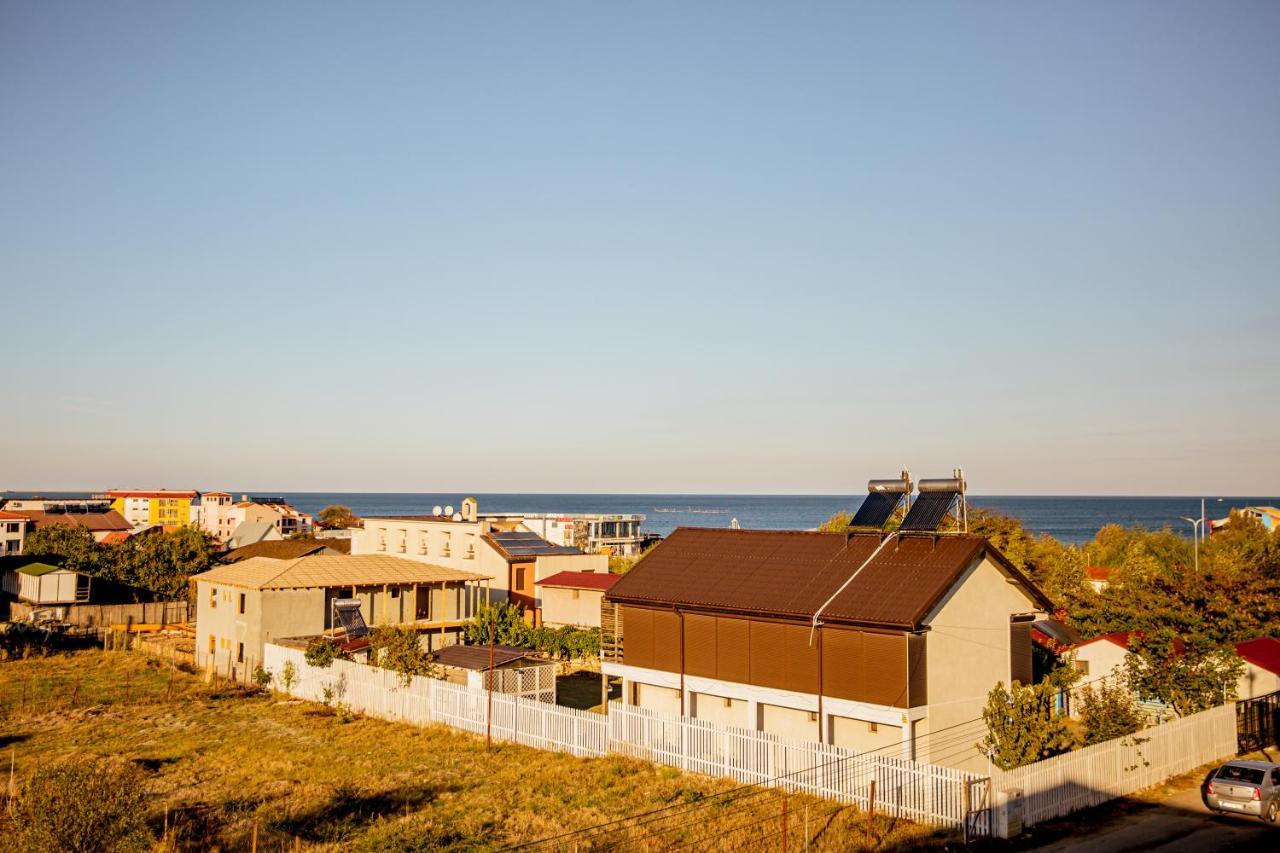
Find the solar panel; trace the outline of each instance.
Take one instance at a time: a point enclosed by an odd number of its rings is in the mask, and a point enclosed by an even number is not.
[[[347,638],[351,639],[369,635],[369,629],[362,616],[359,599],[335,599],[333,602],[334,628],[341,627],[345,632]]]
[[[861,527],[881,528],[893,513],[902,499],[903,495],[899,493],[891,493],[871,492],[864,500],[851,521],[850,526]]]
[[[898,529],[909,532],[933,532],[937,530],[946,517],[959,493],[954,491],[926,492],[921,491]]]

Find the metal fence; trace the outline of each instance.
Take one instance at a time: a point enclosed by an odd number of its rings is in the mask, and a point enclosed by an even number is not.
[[[1002,829],[1010,824],[1030,825],[1063,816],[1151,786],[1202,765],[1236,753],[1236,714],[1234,704],[1227,704],[1171,722],[1151,727],[1135,734],[1091,746],[1008,771],[993,771],[992,783],[1003,801],[1008,796],[1008,805],[1000,805],[997,825]]]
[[[1243,753],[1280,746],[1280,691],[1251,699],[1239,701],[1236,705],[1238,752]]]
[[[10,619],[14,621],[26,621],[34,611],[55,612],[57,620],[78,627],[94,629],[100,632],[112,625],[146,624],[171,625],[189,622],[194,618],[194,607],[184,600],[111,604],[34,605],[27,602],[10,602]]]

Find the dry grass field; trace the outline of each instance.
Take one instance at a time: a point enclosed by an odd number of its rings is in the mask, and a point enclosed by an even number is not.
[[[821,801],[760,789],[740,790],[733,781],[705,778],[618,756],[586,760],[504,743],[487,752],[483,739],[440,726],[420,728],[338,713],[319,705],[212,684],[138,654],[86,651],[0,662],[0,750],[6,772],[12,755],[16,788],[37,767],[77,753],[123,756],[143,768],[157,850],[249,850],[256,832],[258,850],[493,850],[553,838],[535,850],[782,849],[784,836],[789,850],[857,850],[866,844],[866,815]],[[956,847],[954,837],[901,821],[875,820],[871,845],[878,850]]]

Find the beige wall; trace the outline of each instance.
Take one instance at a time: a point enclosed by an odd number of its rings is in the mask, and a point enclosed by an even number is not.
[[[997,682],[1010,683],[1010,615],[1035,611],[1038,605],[991,560],[985,558],[969,569],[962,580],[925,621],[929,628],[927,640],[927,683],[929,728],[935,731],[948,730],[981,717],[987,695]],[[988,761],[975,750],[949,750],[943,757],[940,741],[936,751],[939,761],[951,766],[975,770],[985,769]],[[918,760],[929,761],[929,744],[926,740],[917,750]]]
[[[1280,690],[1280,675],[1271,672],[1246,662],[1246,668],[1237,685],[1237,699],[1243,699],[1253,698]]]
[[[413,521],[370,518],[365,520],[365,527],[352,530],[352,554],[386,554],[425,563],[478,573],[489,578],[494,602],[506,600],[509,581],[508,563],[502,556],[484,542],[481,537],[487,528],[487,522]]]
[[[731,699],[704,693],[691,693],[692,717],[720,724],[744,728],[754,728],[749,717],[750,702],[743,699]]]
[[[595,590],[574,590],[562,588],[540,588],[539,592],[542,610],[543,624],[552,627],[567,625],[585,627],[599,627],[603,592]]]
[[[810,712],[803,710],[766,703],[758,703],[759,730],[784,737],[815,741],[819,740],[820,728],[817,719],[810,719]]]
[[[633,686],[635,693],[634,705],[657,712],[670,715],[680,715],[681,709],[681,699],[679,690],[636,682]]]
[[[830,742],[838,746],[852,749],[858,752],[877,751],[880,755],[888,757],[899,757],[902,734],[901,727],[880,723],[870,723],[864,720],[832,715],[829,719]],[[873,724],[877,731],[870,731]]]
[[[566,555],[549,555],[537,557],[535,571],[535,579],[540,580],[563,571],[608,573],[608,556],[603,554],[570,554]]]

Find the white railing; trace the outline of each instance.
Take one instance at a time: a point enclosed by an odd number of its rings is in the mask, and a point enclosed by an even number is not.
[[[492,701],[492,735],[499,739],[585,757],[616,752],[712,776],[733,778],[745,783],[776,786],[867,808],[874,780],[876,811],[925,823],[960,828],[968,812],[979,811],[985,803],[987,779],[954,769],[800,740],[678,716],[671,716],[612,702],[607,716],[501,694],[415,675],[406,685],[395,672],[339,659],[323,670],[308,666],[301,651],[270,644],[264,647],[264,668],[271,673],[276,688],[301,698],[342,706],[372,716],[420,725],[440,723],[480,735],[486,732],[490,697]],[[291,662],[295,681],[286,686],[283,672]]]
[[[995,771],[991,781],[999,793],[1020,792],[1008,807],[1020,814],[1022,825],[1030,825],[1069,814],[1160,783],[1171,777],[1224,757],[1234,755],[1237,749],[1235,705],[1228,704],[1177,720],[1148,728],[1133,735],[1101,743],[1008,771]]]
[[[985,790],[986,779],[960,770],[871,753],[861,753],[829,744],[790,739],[760,731],[723,725],[685,717],[664,715],[645,709],[614,702],[609,705],[609,747],[614,751],[708,775],[730,777],[748,784],[766,782],[787,789],[868,808],[872,784],[875,780],[875,810],[924,823],[960,827],[965,817],[965,785],[981,783]]]

